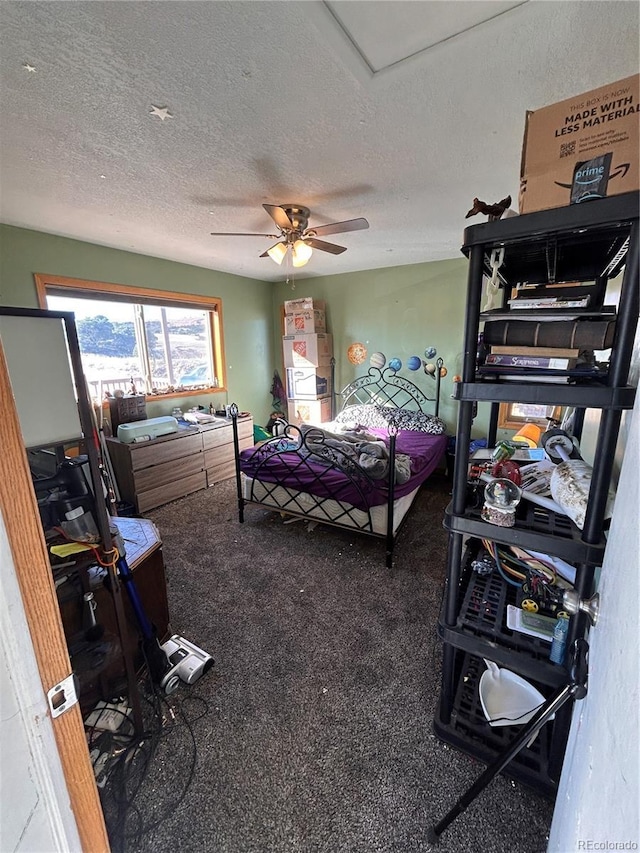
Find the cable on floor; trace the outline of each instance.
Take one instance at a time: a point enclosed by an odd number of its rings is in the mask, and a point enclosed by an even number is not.
[[[156,829],[173,814],[185,798],[194,777],[197,760],[197,742],[193,725],[207,716],[210,710],[205,699],[190,692],[182,697],[176,694],[167,697],[148,677],[141,686],[141,696],[143,707],[144,731],[139,735],[116,732],[101,732],[100,737],[95,738],[96,727],[99,723],[99,717],[91,728],[88,738],[90,747],[109,752],[111,757],[105,772],[106,780],[100,792],[110,843],[114,853],[124,853],[128,850],[140,849],[144,836]],[[146,821],[139,800],[147,784],[152,784],[153,776],[161,768],[162,756],[159,752],[160,747],[169,743],[180,729],[187,732],[186,745],[189,754],[172,766],[172,791],[178,791],[169,802],[163,801],[161,817]]]

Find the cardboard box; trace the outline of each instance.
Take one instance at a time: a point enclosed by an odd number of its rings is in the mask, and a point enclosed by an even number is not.
[[[318,424],[327,422],[331,420],[331,398],[327,397],[316,401],[296,400],[288,400],[288,419],[290,423],[297,425],[301,423],[307,423]]]
[[[283,352],[285,368],[296,367],[309,368],[329,365],[333,354],[332,336],[324,333],[305,335],[287,335],[283,337]]]
[[[562,206],[601,197],[634,191],[640,189],[639,160],[640,75],[633,76],[538,110],[527,112],[521,166],[520,212],[525,213]]]
[[[285,315],[303,311],[311,311],[316,310],[325,311],[325,302],[321,300],[315,300],[311,297],[304,297],[284,302]]]
[[[311,334],[315,333],[326,332],[326,327],[325,310],[314,309],[294,312],[295,313],[285,315],[285,332],[287,335],[294,334]]]
[[[287,388],[287,395],[289,399],[313,400],[331,396],[332,391],[331,370],[328,365],[316,368],[287,368],[286,372]]]

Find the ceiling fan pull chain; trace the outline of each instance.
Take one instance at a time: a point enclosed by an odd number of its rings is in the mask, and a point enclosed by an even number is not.
[[[286,261],[286,284],[291,286],[291,290],[294,291],[296,286],[295,279],[295,269],[292,264],[291,254],[288,251]]]

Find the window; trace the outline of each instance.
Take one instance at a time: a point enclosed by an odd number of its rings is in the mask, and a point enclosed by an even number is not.
[[[543,428],[547,427],[549,420],[560,421],[562,417],[562,408],[558,406],[521,403],[501,403],[499,407],[498,428],[518,430],[526,423],[533,423]]]
[[[225,387],[222,335],[221,299],[195,296],[36,274],[35,279],[41,308],[74,312],[84,370],[92,398],[99,400],[119,389],[128,393],[133,389],[148,396],[186,394]]]

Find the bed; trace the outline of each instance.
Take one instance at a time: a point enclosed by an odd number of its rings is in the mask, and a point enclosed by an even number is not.
[[[445,424],[439,419],[440,361],[435,379],[435,396],[429,398],[412,382],[390,369],[369,368],[368,373],[356,379],[339,394],[341,410],[332,422],[320,424],[281,424],[282,433],[254,447],[239,451],[236,405],[231,407],[235,449],[239,521],[243,523],[246,506],[257,505],[296,518],[356,531],[386,541],[386,566],[391,568],[396,537],[422,485],[443,460],[447,442]],[[427,412],[430,403],[435,403],[433,415]]]

